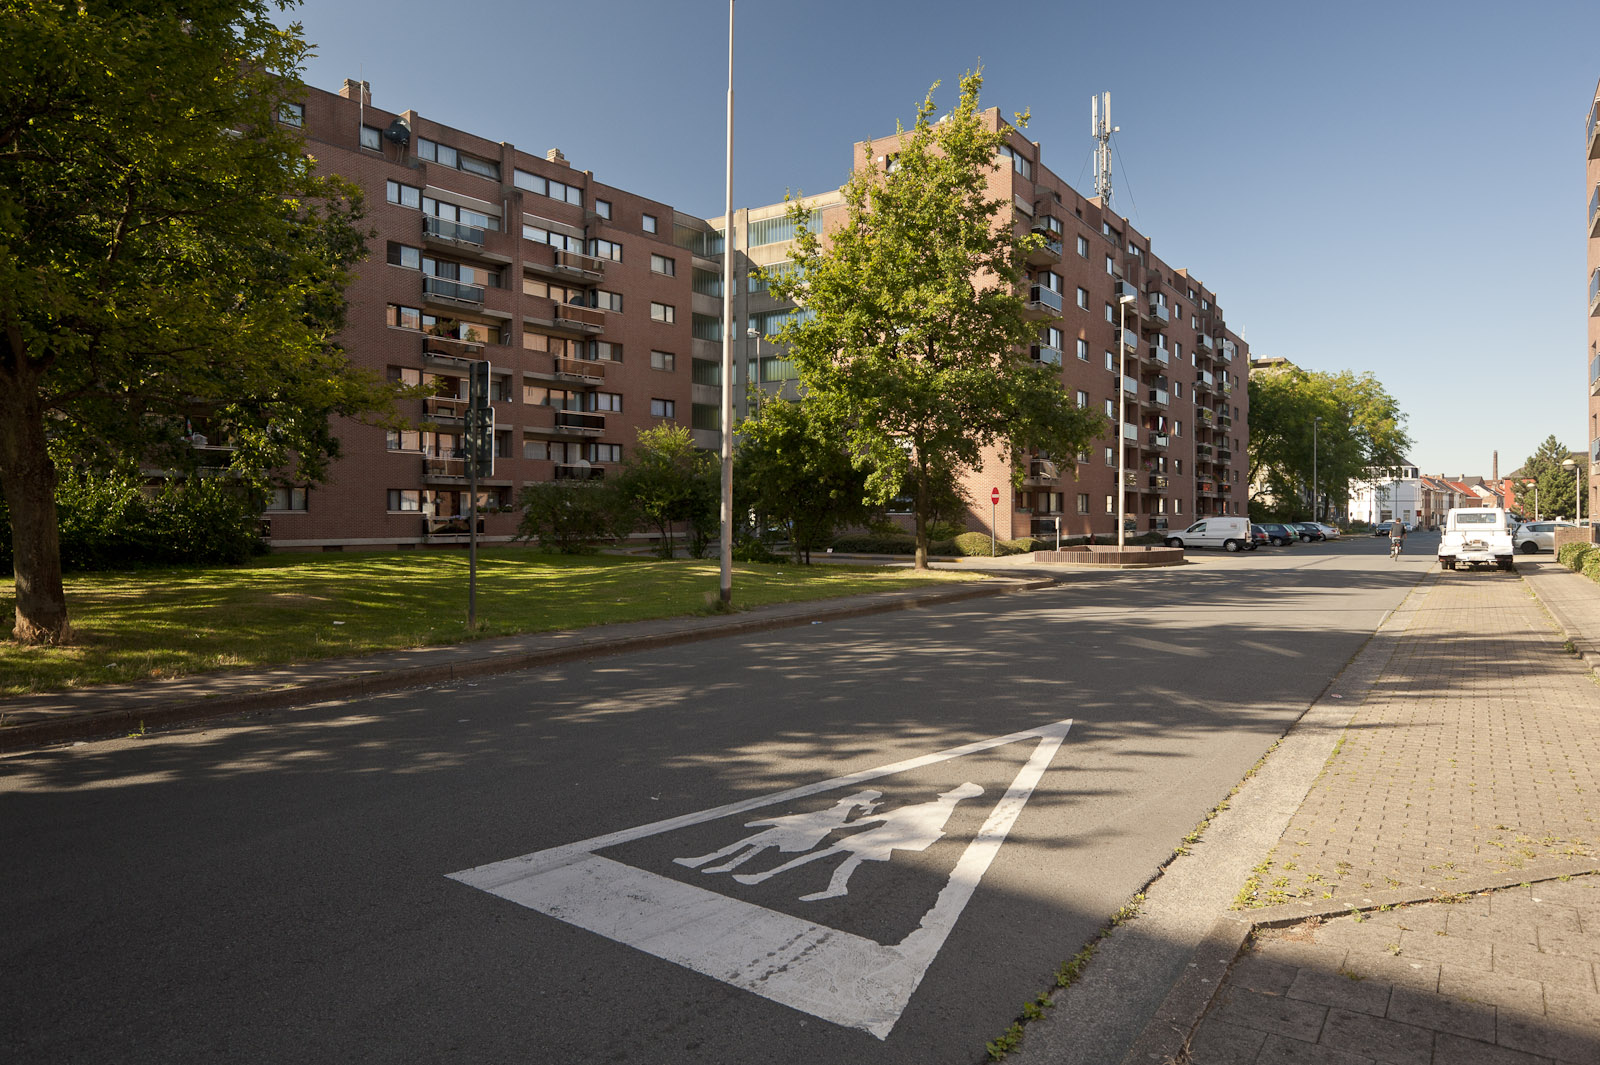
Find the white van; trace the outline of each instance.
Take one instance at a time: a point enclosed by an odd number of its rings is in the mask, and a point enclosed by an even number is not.
[[[1170,547],[1220,547],[1231,552],[1253,548],[1248,518],[1236,516],[1216,516],[1196,523],[1184,530],[1168,535],[1165,539],[1165,544]]]

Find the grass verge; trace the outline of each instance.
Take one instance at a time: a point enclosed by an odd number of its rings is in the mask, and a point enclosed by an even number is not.
[[[126,683],[235,668],[253,668],[491,637],[716,612],[720,577],[717,561],[659,560],[602,555],[558,556],[514,547],[479,551],[476,632],[466,627],[468,561],[465,553],[417,552],[272,555],[240,567],[194,567],[74,575],[65,584],[75,639],[65,647],[26,647],[0,640],[0,698],[103,683]],[[936,580],[973,579],[971,574],[914,575],[898,569],[785,565],[737,565],[733,583],[735,609],[900,589]],[[15,599],[0,595],[0,616],[11,617]]]

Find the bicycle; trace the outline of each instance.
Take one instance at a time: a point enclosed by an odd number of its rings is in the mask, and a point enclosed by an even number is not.
[[[1404,541],[1403,537],[1397,538],[1391,534],[1390,540],[1389,551],[1391,559],[1397,561],[1401,554],[1403,547]]]

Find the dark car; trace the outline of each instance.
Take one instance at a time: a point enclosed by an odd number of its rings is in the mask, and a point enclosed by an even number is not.
[[[1296,531],[1285,525],[1278,523],[1262,523],[1261,528],[1266,532],[1269,543],[1273,546],[1286,546],[1300,539],[1300,534]]]
[[[1325,535],[1320,527],[1314,523],[1308,522],[1288,522],[1289,527],[1299,533],[1302,542],[1321,541],[1326,539]]]
[[[1250,526],[1251,532],[1251,539],[1247,549],[1254,550],[1261,546],[1266,545],[1270,543],[1270,539],[1264,528],[1258,524],[1253,524]]]

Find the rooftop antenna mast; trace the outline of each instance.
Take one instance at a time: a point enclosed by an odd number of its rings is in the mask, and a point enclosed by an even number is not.
[[[1112,125],[1110,119],[1110,93],[1106,91],[1098,97],[1091,97],[1092,136],[1099,142],[1095,154],[1096,172],[1095,189],[1104,210],[1109,210],[1112,202],[1112,155],[1110,141],[1111,134],[1120,131],[1120,127]]]

